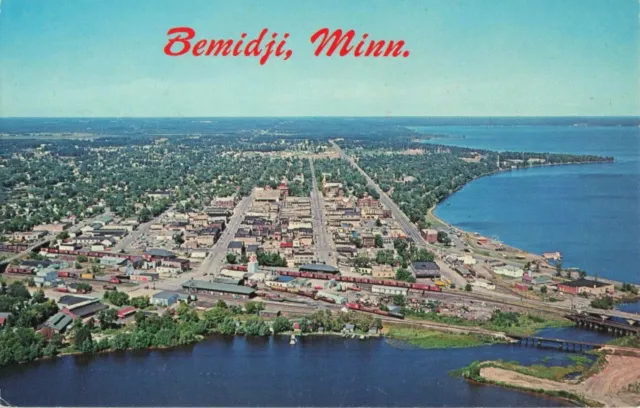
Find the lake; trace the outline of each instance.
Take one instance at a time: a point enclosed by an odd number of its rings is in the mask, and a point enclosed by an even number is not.
[[[547,364],[569,364],[568,354],[549,349],[528,348],[516,345],[495,345],[475,348],[424,350],[412,347],[405,343],[380,339],[363,341],[332,336],[302,337],[297,345],[290,346],[286,335],[267,339],[243,337],[228,338],[213,337],[195,345],[168,350],[107,353],[94,356],[67,356],[56,359],[0,369],[0,386],[3,398],[19,406],[327,406],[570,406],[564,402],[498,387],[472,384],[447,374],[452,370],[460,368],[476,360],[501,359],[531,364],[545,360]],[[572,329],[549,329],[554,336],[568,335],[596,341],[610,339],[603,334]]]
[[[536,253],[559,250],[563,254],[565,267],[580,267],[590,274],[626,282],[640,283],[637,261],[640,256],[640,140],[638,128],[629,126],[522,126],[425,126],[413,128],[425,133],[452,136],[427,140],[434,143],[500,151],[590,154],[615,157],[614,163],[544,167],[505,172],[473,181],[438,205],[434,214],[460,228],[498,239],[506,244]]]

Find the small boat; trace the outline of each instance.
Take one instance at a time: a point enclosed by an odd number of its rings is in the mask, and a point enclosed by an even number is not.
[[[294,345],[296,344],[296,340],[295,335],[292,334],[290,340],[290,345]]]
[[[360,335],[359,339],[361,340],[365,340],[365,336],[364,335]]]

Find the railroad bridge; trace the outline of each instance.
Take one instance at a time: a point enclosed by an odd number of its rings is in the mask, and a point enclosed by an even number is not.
[[[582,314],[574,313],[565,315],[566,318],[575,322],[577,326],[583,328],[607,331],[612,333],[615,335],[633,335],[640,336],[640,326],[634,325],[635,321],[631,322],[628,324],[618,321],[610,320],[609,317],[595,316],[588,314]]]
[[[553,338],[531,336],[509,335],[507,336],[518,341],[522,346],[545,347],[550,347],[557,348],[563,351],[572,352],[581,352],[600,348],[606,345],[600,343],[596,343],[570,340]]]

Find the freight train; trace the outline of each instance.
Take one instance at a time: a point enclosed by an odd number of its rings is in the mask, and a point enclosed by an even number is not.
[[[400,319],[404,319],[404,315],[400,313],[388,311],[384,311],[373,307],[368,307],[358,303],[346,303],[346,307],[349,309],[366,312],[396,318]]]
[[[272,286],[271,289],[278,291],[285,292],[297,295],[311,298],[315,300],[318,300],[334,304],[336,303],[335,299],[330,298],[325,296],[319,295],[317,290],[307,290],[295,288],[289,288],[278,286]]]
[[[86,251],[70,250],[61,250],[57,248],[42,248],[40,252],[44,252],[52,254],[71,255],[77,256],[78,255],[83,255],[89,257],[98,258],[107,257],[115,257],[127,259],[133,261],[140,259],[141,257],[137,255],[133,255],[118,253],[104,252],[92,251],[84,252]]]
[[[299,277],[314,279],[328,280],[332,280],[343,282],[347,282],[387,286],[400,287],[422,291],[442,292],[442,289],[436,285],[430,285],[391,280],[384,280],[361,277],[343,276],[330,274],[311,272],[304,272],[288,270],[277,270],[279,274],[284,276]],[[222,268],[244,271],[246,271],[247,267],[243,265],[227,265]]]

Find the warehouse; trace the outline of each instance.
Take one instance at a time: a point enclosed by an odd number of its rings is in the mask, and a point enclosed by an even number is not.
[[[182,283],[182,288],[187,290],[191,293],[217,294],[238,296],[243,299],[251,298],[255,296],[255,290],[251,288],[244,286],[233,285],[221,283],[215,283],[199,280],[195,280],[191,279]]]
[[[332,274],[339,274],[340,272],[339,270],[331,266],[324,264],[307,264],[299,266],[299,272],[327,273]]]
[[[406,296],[408,291],[408,289],[406,288],[386,286],[381,286],[373,285],[372,288],[372,293],[377,294],[397,295],[401,295]]]
[[[153,295],[151,299],[151,303],[156,306],[168,307],[176,303],[179,299],[179,294],[177,293],[167,291],[163,291]]]
[[[411,266],[417,278],[439,278],[441,275],[439,266],[435,262],[429,261],[424,262],[412,262]]]

